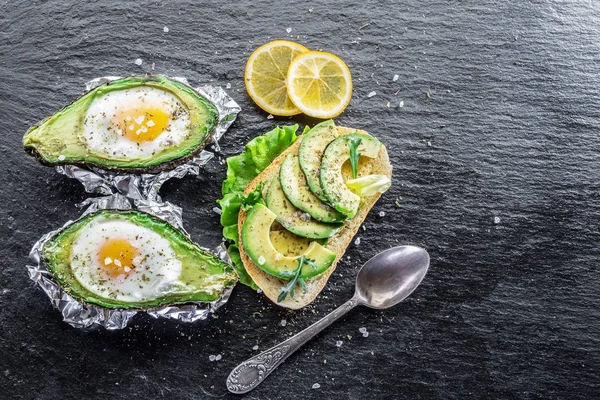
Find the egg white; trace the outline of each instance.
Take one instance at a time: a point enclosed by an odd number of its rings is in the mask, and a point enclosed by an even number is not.
[[[129,89],[110,91],[93,100],[89,107],[85,116],[81,136],[87,145],[88,151],[113,159],[130,159],[147,158],[167,148],[178,144],[185,139],[189,132],[190,122],[189,112],[183,103],[172,93],[148,86],[140,86]],[[113,125],[113,121],[122,108],[129,105],[142,105],[164,109],[172,118],[164,131],[152,141],[137,142],[117,133]]]
[[[154,299],[185,286],[179,279],[182,269],[182,265],[168,241],[155,232],[125,219],[103,218],[97,218],[81,229],[73,244],[71,252],[71,267],[74,275],[81,285],[94,294],[124,302],[145,301]],[[109,239],[124,239],[137,249],[138,258],[143,259],[140,265],[135,267],[130,273],[112,277],[106,273],[99,261],[99,252],[102,246]]]

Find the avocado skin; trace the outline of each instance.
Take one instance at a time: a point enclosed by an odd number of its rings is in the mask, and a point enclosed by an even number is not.
[[[160,75],[153,75],[149,76],[133,76],[112,81],[102,84],[88,92],[51,116],[32,126],[23,137],[24,151],[34,157],[41,165],[53,167],[63,165],[74,165],[84,167],[97,167],[111,172],[140,174],[145,173],[157,173],[172,169],[189,161],[200,153],[212,139],[212,133],[217,123],[218,117],[218,111],[214,105],[200,95],[192,88],[187,85]],[[142,165],[118,160],[102,160],[94,161],[85,156],[80,159],[59,161],[54,156],[52,160],[39,149],[37,143],[28,140],[29,136],[46,123],[59,114],[63,114],[76,107],[79,102],[95,97],[96,93],[116,87],[123,86],[122,90],[130,87],[141,86],[147,84],[168,90],[177,95],[176,91],[180,90],[195,98],[207,114],[204,132],[201,132],[202,137],[194,146],[182,149],[181,155],[164,160],[158,158],[154,161],[146,162]]]
[[[121,309],[144,310],[157,307],[192,302],[210,302],[218,299],[224,288],[235,284],[237,277],[231,266],[198,247],[183,233],[165,221],[146,213],[138,211],[102,210],[89,214],[67,226],[51,238],[44,246],[42,250],[42,262],[51,273],[62,289],[72,297],[84,304],[89,304],[114,309]],[[70,255],[72,243],[80,229],[98,217],[113,218],[124,218],[154,231],[167,239],[176,252],[182,263],[191,260],[198,264],[192,265],[188,262],[181,267],[191,269],[200,284],[205,277],[214,285],[216,277],[221,286],[221,290],[205,289],[199,284],[194,291],[173,293],[143,302],[126,302],[105,297],[91,292],[79,283],[72,272],[70,266]]]

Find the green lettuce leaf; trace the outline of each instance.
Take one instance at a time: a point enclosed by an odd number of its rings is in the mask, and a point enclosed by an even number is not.
[[[227,158],[227,176],[222,185],[222,198],[217,201],[222,211],[220,221],[223,228],[223,236],[230,242],[227,249],[239,277],[240,282],[256,290],[258,288],[246,271],[241,260],[239,251],[238,222],[238,215],[241,208],[246,210],[255,204],[262,201],[261,193],[262,185],[245,197],[243,191],[247,185],[269,165],[275,158],[296,141],[298,125],[279,127],[253,139],[246,144],[244,153]],[[306,127],[303,132],[304,133],[310,128]]]
[[[225,195],[232,192],[242,192],[247,185],[270,164],[273,160],[293,143],[297,140],[296,132],[299,125],[290,125],[292,126],[277,127],[263,135],[252,139],[245,147],[245,151],[237,156],[227,158],[227,177],[222,185],[222,194]]]

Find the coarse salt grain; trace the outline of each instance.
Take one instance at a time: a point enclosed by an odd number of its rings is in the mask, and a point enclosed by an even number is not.
[[[264,264],[266,260],[264,256],[260,256],[258,259],[258,263],[261,265],[263,265]]]
[[[384,211],[380,211],[379,214],[380,217],[384,217],[385,216],[385,212]]]
[[[336,340],[336,345],[337,347],[341,347],[343,343],[343,341],[339,340],[337,342]]]
[[[275,117],[271,114],[270,113],[267,117],[267,119],[272,119]]]
[[[355,245],[358,245],[356,246],[360,245],[361,240],[359,236],[355,241]]]
[[[287,325],[287,321],[286,319],[282,319],[280,322],[280,324],[283,328],[284,327]]]
[[[400,101],[399,106],[401,109],[404,105],[404,101]]]
[[[497,216],[494,217],[494,222],[495,224],[499,224],[501,222],[501,218]]]
[[[169,32],[169,29],[166,25],[163,29],[164,32],[167,33]]]
[[[394,82],[398,81],[399,77],[399,75],[395,74],[393,77],[393,82]]]
[[[259,346],[258,345],[255,345],[255,347],[254,345],[252,349],[255,351],[258,350]]]
[[[367,329],[365,327],[361,327],[360,329],[359,327],[359,332],[365,334],[363,333],[367,332]]]
[[[140,58],[137,58],[134,63],[139,66],[141,66],[143,62],[144,61]]]
[[[377,94],[376,91],[370,91],[372,92],[368,93],[367,97],[370,98],[376,95]]]
[[[291,33],[292,29],[291,27],[288,27],[286,30],[287,33]]]
[[[64,161],[66,157],[63,155],[59,155],[58,158],[59,161]]]
[[[312,385],[312,389],[316,389],[320,388],[320,384],[318,383],[316,383]]]

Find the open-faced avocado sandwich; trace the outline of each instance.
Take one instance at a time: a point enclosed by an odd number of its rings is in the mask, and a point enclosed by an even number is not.
[[[218,111],[215,106],[186,84],[160,76],[139,77],[134,76],[105,83],[88,92],[71,104],[30,128],[22,140],[26,151],[36,157],[39,162],[45,165],[54,166],[67,164],[94,167],[124,173],[153,173],[172,168],[183,163],[197,155],[208,143],[218,118]]]
[[[243,154],[228,158],[227,178],[223,184],[223,199],[219,200],[222,209],[221,222],[224,227],[224,236],[233,242],[228,248],[241,282],[255,288],[260,288],[269,299],[284,307],[298,309],[311,303],[321,291],[356,232],[379,197],[390,187],[392,170],[386,148],[378,139],[361,130],[336,126],[331,119],[317,125],[300,136],[296,136],[297,126],[278,128],[249,142]]]

